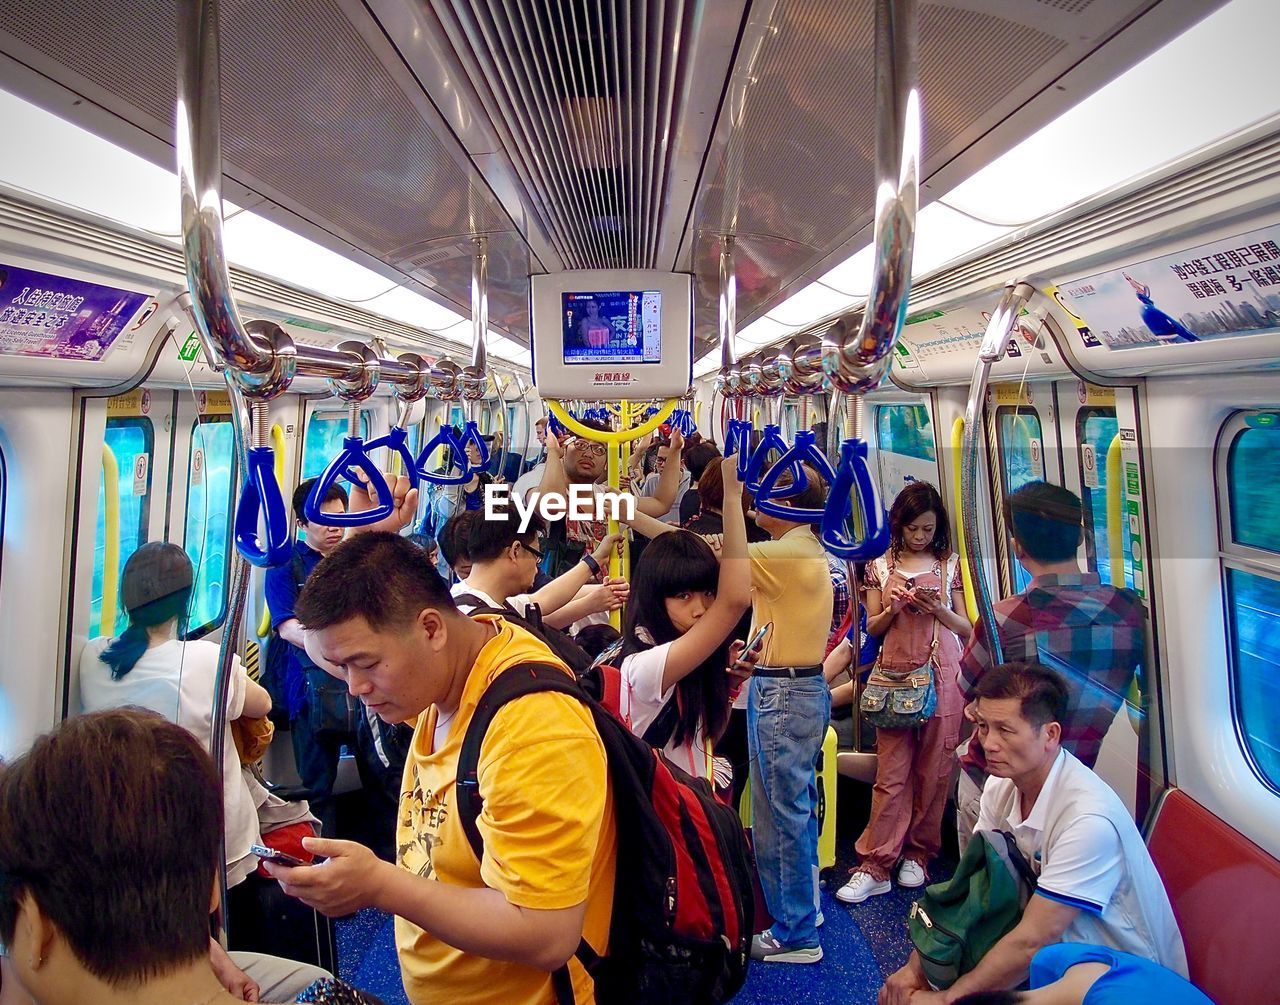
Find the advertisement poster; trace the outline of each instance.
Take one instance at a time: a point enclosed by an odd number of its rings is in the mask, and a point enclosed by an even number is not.
[[[127,291],[0,264],[0,354],[66,359],[100,360],[130,322],[151,299],[149,294]]]
[[[1234,237],[1068,283],[1055,292],[1064,308],[1081,320],[1076,329],[1086,348],[1102,346],[1115,351],[1165,344],[1180,344],[1269,333],[1280,331],[1280,225]]]

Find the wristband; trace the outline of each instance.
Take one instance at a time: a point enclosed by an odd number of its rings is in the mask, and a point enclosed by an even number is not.
[[[599,579],[601,573],[601,566],[591,553],[585,553],[580,561],[586,564],[593,578]]]

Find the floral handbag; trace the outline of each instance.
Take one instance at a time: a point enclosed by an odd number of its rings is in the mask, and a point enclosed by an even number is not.
[[[937,693],[934,680],[934,666],[939,642],[938,637],[939,626],[936,618],[927,662],[914,670],[899,672],[882,669],[878,660],[872,669],[860,697],[859,710],[864,720],[878,729],[907,729],[924,725],[934,714],[937,706]]]

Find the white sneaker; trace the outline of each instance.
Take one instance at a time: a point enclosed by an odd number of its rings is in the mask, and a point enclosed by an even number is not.
[[[891,889],[891,883],[887,880],[876,880],[870,874],[860,871],[855,871],[848,882],[837,891],[835,895],[841,902],[852,904],[860,903],[872,896],[889,893]]]
[[[913,860],[904,860],[897,874],[897,881],[899,886],[905,888],[918,888],[924,886],[927,880],[927,876],[921,864]]]
[[[822,927],[824,923],[825,919],[824,914],[820,909],[817,913],[815,927]]]

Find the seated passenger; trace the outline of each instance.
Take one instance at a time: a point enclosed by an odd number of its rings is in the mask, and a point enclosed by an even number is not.
[[[183,642],[179,637],[189,609],[193,580],[193,566],[184,549],[173,543],[154,542],[143,545],[128,558],[123,571],[120,596],[129,618],[128,628],[116,639],[99,638],[87,642],[80,659],[79,676],[83,711],[92,712],[132,705],[148,708],[187,729],[208,749],[212,739],[212,712],[220,646],[205,640]],[[227,884],[234,889],[257,868],[258,861],[248,849],[262,841],[256,807],[228,729],[220,756],[223,764]],[[272,704],[266,690],[250,679],[234,655],[227,695],[227,720],[266,716]]]
[[[964,706],[956,686],[961,638],[971,628],[964,607],[958,555],[953,552],[947,512],[939,492],[929,483],[916,480],[900,491],[889,512],[891,543],[887,554],[867,564],[864,576],[868,632],[882,639],[877,665],[887,672],[910,673],[924,667],[932,675],[937,697],[936,711],[921,728],[876,729],[876,775],[869,821],[855,846],[860,862],[847,883],[835,894],[842,902],[856,904],[891,890],[890,878],[898,862],[897,881],[904,888],[925,886],[929,860],[941,849],[941,821],[951,782]]]
[[[1034,664],[1005,664],[988,671],[978,686],[974,713],[991,775],[982,794],[978,830],[1010,832],[1038,875],[1038,885],[1017,926],[1000,939],[974,969],[963,975],[944,993],[930,993],[917,954],[889,978],[879,997],[881,1005],[924,1005],[952,1002],[970,992],[1012,989],[1027,979],[1032,958],[1039,949],[1061,941],[1108,946],[1151,960],[1185,977],[1188,972],[1184,947],[1165,889],[1129,812],[1106,783],[1061,746],[1061,722],[1068,703],[1068,687],[1059,674]]]
[[[512,505],[497,519],[475,519],[470,525],[466,550],[472,563],[469,575],[450,589],[465,614],[475,607],[507,607],[523,618],[533,619],[535,605],[542,621],[553,628],[566,628],[577,623],[587,624],[592,616],[621,608],[630,590],[625,580],[598,582],[622,536],[618,534],[609,535],[574,567],[535,591],[533,587],[542,555],[541,538],[545,525],[537,514],[531,514],[526,531],[520,532],[521,516]]]
[[[1074,943],[1061,943],[1043,948],[1031,959],[1030,990],[1025,992],[1003,991],[974,993],[957,1000],[954,1005],[1087,1005],[1155,1005],[1213,1005],[1210,998],[1188,981],[1173,972],[1146,959],[1105,947]]]
[[[731,635],[750,604],[750,570],[746,555],[745,525],[734,459],[721,461],[731,500],[726,504],[723,549],[720,563],[708,543],[686,531],[662,534],[649,544],[635,571],[620,664],[623,681],[621,710],[632,731],[663,751],[674,764],[694,777],[706,778],[722,789],[732,780],[727,761],[718,772],[713,770],[712,747],[727,726],[730,706],[729,647]]]
[[[1012,529],[1015,556],[1034,578],[1022,593],[995,602],[994,610],[1006,662],[1042,662],[1065,674],[1071,696],[1062,722],[1062,746],[1088,767],[1094,767],[1103,739],[1123,702],[1145,653],[1145,611],[1135,591],[1102,584],[1097,574],[1081,573],[1075,556],[1083,534],[1081,500],[1067,489],[1035,481],[1012,493],[1006,504],[1007,523]],[[962,850],[976,822],[978,802],[985,779],[982,745],[972,738],[961,756],[962,771],[957,796],[957,826]],[[987,626],[979,621],[961,658],[960,688],[966,701],[972,702],[975,690],[991,663],[987,645]]]
[[[209,937],[209,911],[217,904],[221,805],[215,765],[192,733],[145,709],[122,709],[75,716],[35,741],[28,753],[0,771],[0,941],[6,948],[0,997],[7,1005],[111,1005],[116,1002],[221,1005],[249,1000],[273,1002],[311,1000],[305,989],[325,971],[277,959],[234,953],[234,965]],[[373,1002],[344,993],[338,1002]]]

